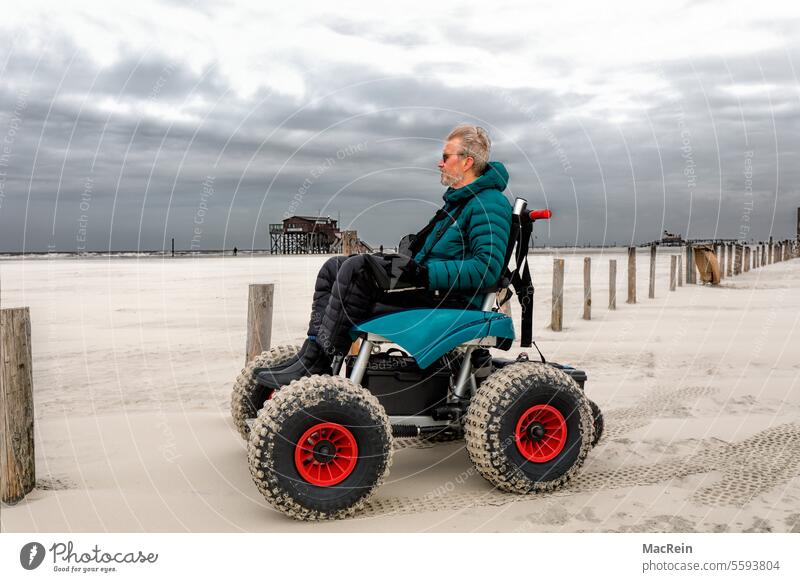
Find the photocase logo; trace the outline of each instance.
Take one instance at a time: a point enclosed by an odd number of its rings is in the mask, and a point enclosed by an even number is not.
[[[20,562],[23,568],[27,570],[33,570],[40,566],[44,559],[46,552],[44,546],[37,542],[30,542],[23,546],[20,552]]]

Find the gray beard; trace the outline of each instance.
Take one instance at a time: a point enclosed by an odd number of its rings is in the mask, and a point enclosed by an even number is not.
[[[457,177],[444,173],[442,173],[440,180],[442,185],[447,187],[451,187],[451,186],[459,181]]]

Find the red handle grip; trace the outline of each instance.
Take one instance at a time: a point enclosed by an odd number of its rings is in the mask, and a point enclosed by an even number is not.
[[[552,211],[549,209],[538,209],[531,211],[529,215],[531,220],[540,220],[544,219],[544,220],[552,218]]]

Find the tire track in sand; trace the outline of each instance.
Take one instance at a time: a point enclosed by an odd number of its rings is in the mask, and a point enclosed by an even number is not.
[[[691,500],[706,505],[731,505],[743,507],[754,497],[788,481],[800,473],[800,424],[784,424],[764,430],[740,442],[728,443],[715,439],[697,441],[696,448],[700,451],[685,458],[668,460],[650,465],[627,466],[612,470],[598,471],[584,470],[563,488],[554,492],[524,496],[505,493],[487,487],[487,491],[458,493],[446,485],[428,495],[416,498],[406,497],[376,498],[369,501],[357,517],[364,518],[386,515],[400,515],[424,512],[463,510],[472,507],[501,506],[525,499],[559,497],[600,490],[652,485],[697,474],[719,471],[723,474],[718,481],[693,493]],[[475,475],[474,467],[469,467],[468,476]]]

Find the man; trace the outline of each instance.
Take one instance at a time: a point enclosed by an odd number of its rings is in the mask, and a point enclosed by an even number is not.
[[[297,356],[281,367],[255,370],[258,383],[273,388],[288,384],[293,380],[312,374],[331,374],[332,360],[347,353],[351,344],[349,330],[354,324],[369,318],[377,303],[405,307],[442,307],[479,308],[485,290],[495,285],[500,278],[510,231],[512,209],[503,192],[507,186],[508,174],[502,163],[488,161],[491,144],[487,131],[477,126],[460,125],[448,135],[439,164],[442,185],[448,187],[443,196],[445,204],[413,241],[408,256],[360,255],[332,257],[322,266],[317,278],[307,339]]]

